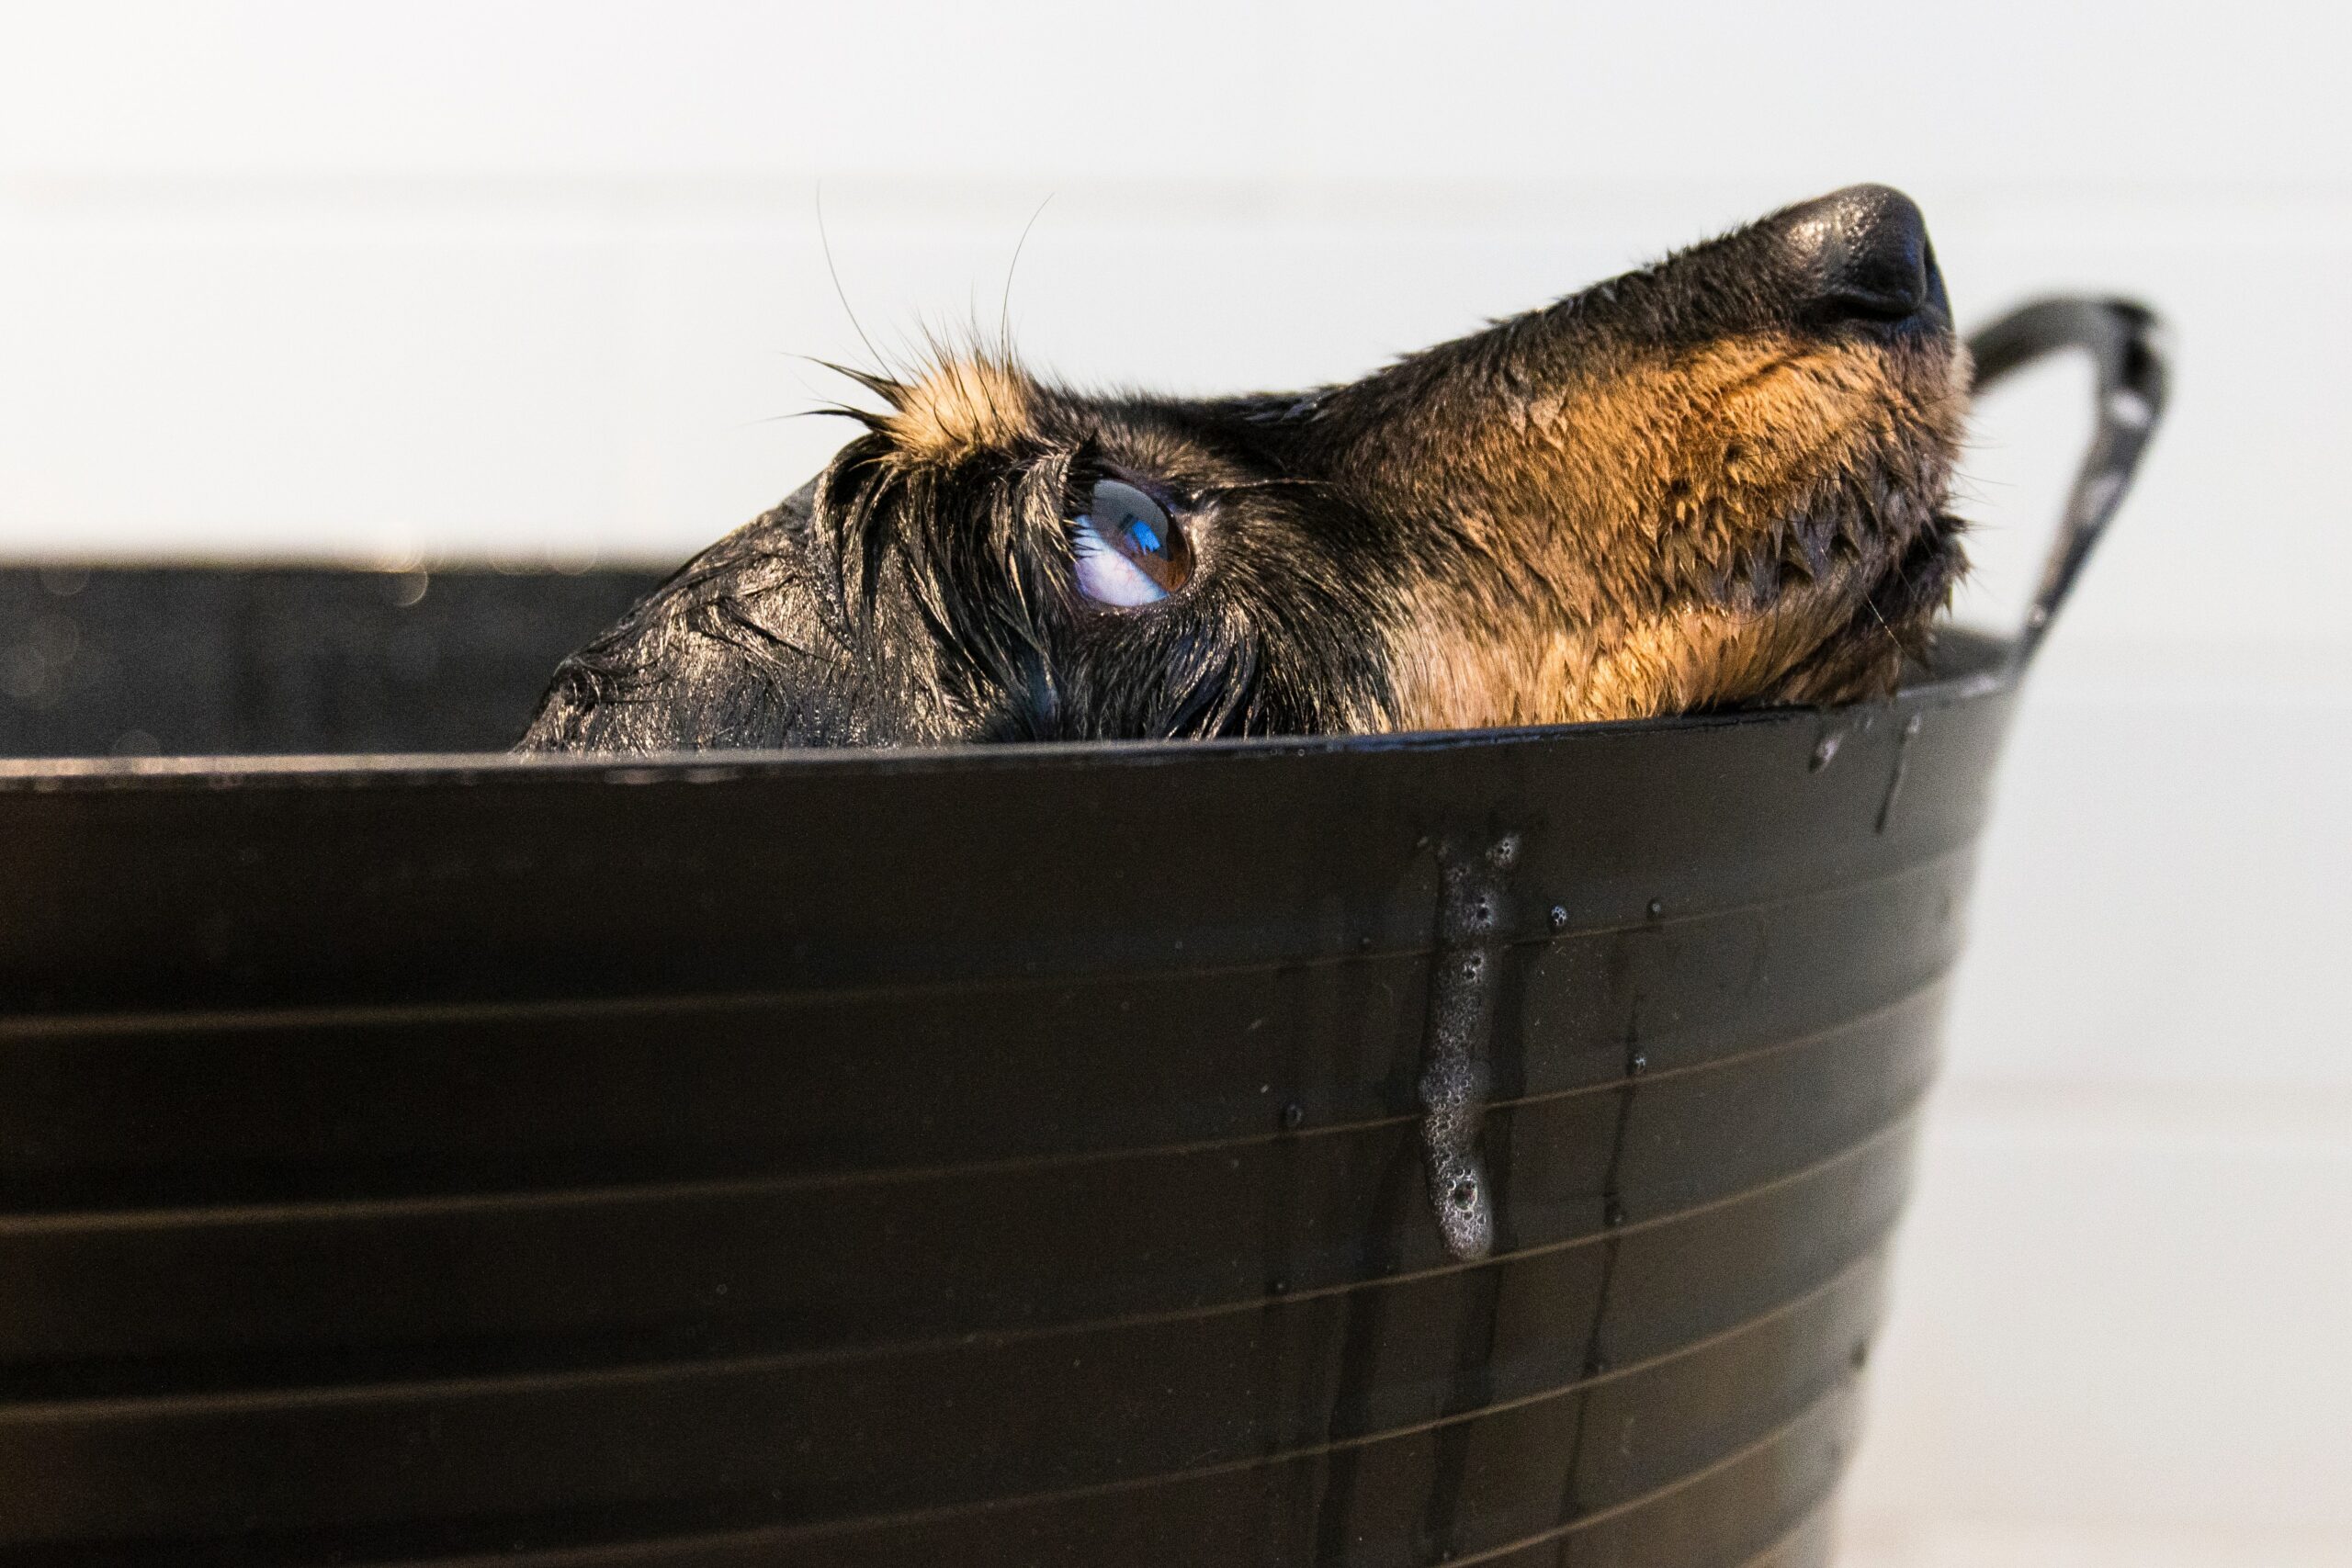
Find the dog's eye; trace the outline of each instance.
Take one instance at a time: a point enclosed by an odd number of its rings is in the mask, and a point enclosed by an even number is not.
[[[1192,553],[1181,529],[1149,496],[1131,486],[1107,478],[1095,483],[1085,512],[1073,523],[1076,581],[1081,592],[1100,603],[1126,608],[1156,602],[1184,583],[1192,570]]]

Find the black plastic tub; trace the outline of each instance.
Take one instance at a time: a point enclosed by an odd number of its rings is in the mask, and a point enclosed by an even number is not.
[[[1821,1563],[1867,1348],[2022,644],[1954,636],[1932,674],[1887,705],[1564,729],[1384,739],[551,761],[472,754],[23,761],[0,774],[0,1564],[1269,1565]],[[51,573],[0,579],[0,599],[77,620],[54,687],[11,720],[51,750],[245,750],[511,729],[553,659],[643,585],[625,579],[436,578],[421,599],[367,574]],[[377,661],[327,659],[284,624],[332,625],[345,650],[390,645],[468,595],[516,614],[436,622],[422,666],[469,673],[406,708]],[[2134,318],[2078,307],[2040,333],[2099,348],[2108,392],[2161,393]],[[2105,520],[2137,439],[2111,423],[2078,497],[2067,549]]]

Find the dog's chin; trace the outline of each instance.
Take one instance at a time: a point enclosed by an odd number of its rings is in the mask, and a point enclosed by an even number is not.
[[[1967,569],[1960,521],[1939,511],[1836,614],[1826,619],[1826,635],[1761,699],[1765,704],[1828,706],[1888,698],[1900,686],[1907,671],[1927,660],[1934,646],[1937,618],[1949,605],[1953,591]]]

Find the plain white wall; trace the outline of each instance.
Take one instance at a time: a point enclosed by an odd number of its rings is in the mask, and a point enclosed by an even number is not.
[[[2352,928],[2352,536],[2332,472],[2352,409],[2352,118],[2342,81],[2352,26],[2324,6],[1584,6],[1205,0],[1159,12],[1105,5],[411,4],[0,4],[0,554],[676,558],[797,486],[842,436],[829,421],[780,418],[842,391],[803,357],[865,357],[825,270],[818,188],[843,289],[886,349],[930,325],[993,324],[1024,225],[1011,314],[1032,358],[1075,379],[1205,389],[1319,382],[1543,299],[1792,199],[1869,177],[1920,197],[1964,320],[2044,288],[2115,288],[2155,302],[2177,326],[2177,400],[2142,485],[2039,670],[2009,759],[1864,1454],[1849,1493],[1854,1563],[2352,1562],[2352,1055],[2337,975]],[[1989,582],[1965,607],[1996,615],[2013,603],[2084,425],[2080,379],[2055,374],[1984,411],[1969,469]]]

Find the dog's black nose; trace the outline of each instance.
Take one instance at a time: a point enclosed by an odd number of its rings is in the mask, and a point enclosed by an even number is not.
[[[1826,316],[1894,322],[1923,315],[1949,324],[1949,301],[1920,209],[1906,195],[1885,186],[1860,184],[1789,209],[1779,220],[1781,236],[1811,292],[1811,304]]]

